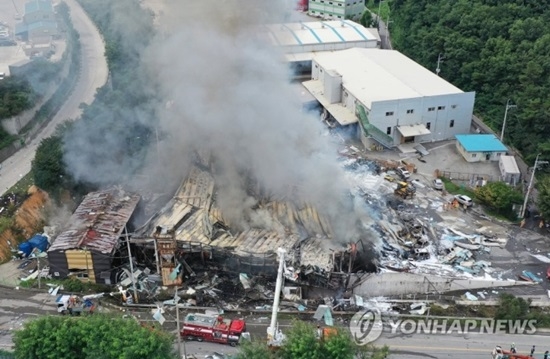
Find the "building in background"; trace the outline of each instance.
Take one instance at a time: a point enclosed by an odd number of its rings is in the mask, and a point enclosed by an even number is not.
[[[502,181],[507,183],[513,186],[517,185],[521,179],[521,173],[518,166],[514,156],[501,155],[499,159],[499,168],[501,175]]]
[[[49,43],[53,39],[59,35],[59,30],[53,5],[51,0],[34,0],[26,2],[25,6],[25,12],[23,16],[22,22],[16,25],[15,35],[21,40],[38,44],[42,44]]]
[[[501,157],[506,155],[507,149],[505,145],[493,134],[461,134],[456,136],[456,145],[457,149],[467,162],[499,161]]]
[[[140,196],[117,188],[113,188],[91,193],[86,196],[71,217],[69,221],[69,227],[56,237],[47,252],[51,275],[56,279],[62,279],[70,276],[93,283],[114,284],[115,276],[113,265],[115,259],[125,258],[124,262],[128,262],[128,253],[120,250],[123,242],[120,238],[126,235],[128,230],[127,226],[140,200]]]
[[[379,34],[376,28],[366,28],[359,24],[349,20],[340,20],[336,21],[320,21],[266,25],[260,35],[268,42],[281,50],[285,55],[286,59],[298,76],[311,75],[311,65],[313,57],[318,53],[329,52],[353,48],[379,48],[381,43]]]
[[[359,19],[362,15],[366,8],[363,0],[309,0],[308,9],[308,15],[319,17],[325,19]]]
[[[357,128],[357,132],[366,148],[381,145],[388,148],[414,146],[426,142],[454,139],[455,135],[469,132],[472,118],[475,96],[474,92],[464,92],[427,69],[397,51],[360,48],[355,48],[329,53],[316,54],[312,63],[312,79],[303,83],[310,92],[324,107],[324,118],[335,126],[353,126]]]

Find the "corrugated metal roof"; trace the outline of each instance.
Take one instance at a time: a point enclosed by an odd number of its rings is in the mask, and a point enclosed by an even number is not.
[[[176,196],[181,202],[186,203],[195,207],[208,209],[210,208],[214,189],[214,180],[210,173],[195,166],[194,166],[187,178],[183,183]]]
[[[463,135],[457,135],[455,136],[457,140],[467,152],[506,152],[507,148],[495,135],[489,134],[465,134]]]
[[[361,42],[380,41],[380,38],[376,36],[368,29],[347,19],[346,21],[323,21],[277,24],[267,25],[265,29],[269,36],[266,37],[276,46],[299,47],[310,45],[317,45],[352,42],[354,43]]]
[[[86,247],[88,250],[99,252],[104,254],[113,252],[117,245],[125,226],[132,215],[140,200],[140,196],[132,193],[126,192],[121,189],[114,187],[103,191],[94,192],[87,195],[70,218],[69,223],[69,227],[56,238],[48,251],[61,251],[69,249]]]

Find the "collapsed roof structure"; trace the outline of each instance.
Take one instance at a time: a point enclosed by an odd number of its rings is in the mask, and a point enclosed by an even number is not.
[[[115,252],[120,246],[120,238],[125,232],[127,224],[130,220],[141,198],[139,195],[127,192],[117,187],[113,187],[105,190],[90,193],[86,196],[70,218],[68,227],[56,237],[48,250],[48,257],[50,265],[50,272],[54,278],[65,278],[73,272],[77,271],[86,276],[91,282],[106,284],[111,284],[113,278],[112,263]]]
[[[215,199],[215,181],[208,167],[204,163],[195,165],[168,204],[151,218],[132,235],[132,242],[136,244],[150,243],[155,240],[160,249],[159,243],[175,243],[178,253],[201,255],[233,269],[241,268],[251,272],[275,272],[277,267],[277,248],[284,248],[289,254],[287,264],[287,278],[298,281],[314,273],[307,281],[311,284],[326,286],[332,281],[335,287],[341,285],[342,274],[352,272],[356,252],[357,243],[345,245],[335,240],[330,223],[316,208],[309,204],[299,204],[287,198],[270,198],[257,188],[251,188],[249,194],[257,198],[255,213],[263,218],[264,225],[242,230],[225,218]],[[168,275],[176,264],[171,256],[161,256],[160,261],[166,263],[167,269],[161,269],[164,285],[169,282]]]

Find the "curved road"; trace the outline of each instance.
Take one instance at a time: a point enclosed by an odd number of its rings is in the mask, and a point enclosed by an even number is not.
[[[12,156],[3,162],[0,172],[0,189],[2,194],[18,182],[21,178],[30,172],[31,166],[37,147],[42,139],[49,137],[53,134],[57,125],[68,119],[76,119],[81,115],[80,103],[90,104],[93,100],[97,89],[106,83],[108,76],[108,68],[105,56],[104,42],[97,28],[76,0],[65,0],[70,9],[71,17],[75,30],[79,33],[82,51],[80,76],[71,94],[54,117],[50,121],[48,125],[29,143]]]

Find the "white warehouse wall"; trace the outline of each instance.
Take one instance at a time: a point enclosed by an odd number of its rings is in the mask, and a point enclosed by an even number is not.
[[[392,127],[390,136],[394,139],[394,145],[399,145],[401,141],[401,134],[397,131],[396,126],[422,124],[427,127],[429,122],[431,135],[419,136],[414,141],[418,143],[451,139],[457,134],[469,133],[471,124],[475,96],[474,92],[407,99],[374,102],[370,111],[369,122],[385,133],[388,127]],[[454,120],[454,124],[451,128],[451,120]],[[411,109],[413,113],[406,113]],[[386,113],[394,113],[387,116]]]

